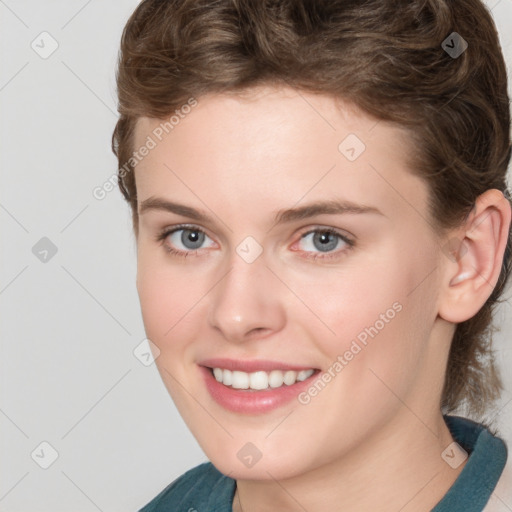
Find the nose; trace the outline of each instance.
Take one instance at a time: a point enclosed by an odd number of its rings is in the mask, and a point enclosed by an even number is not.
[[[211,327],[221,333],[227,341],[238,343],[246,341],[255,337],[265,337],[282,329],[285,324],[286,316],[282,284],[267,267],[263,255],[251,263],[245,261],[234,253],[229,271],[211,292],[211,303],[209,311],[209,323]]]

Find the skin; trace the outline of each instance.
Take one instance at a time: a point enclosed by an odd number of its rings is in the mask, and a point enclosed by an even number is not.
[[[442,498],[465,465],[452,469],[440,455],[453,440],[443,420],[439,406],[446,362],[456,324],[473,316],[487,300],[499,276],[511,216],[509,204],[496,189],[481,195],[463,227],[442,235],[427,220],[427,186],[407,168],[407,152],[411,149],[405,130],[372,119],[347,103],[286,88],[261,87],[244,96],[208,95],[198,99],[198,105],[135,167],[138,204],[157,196],[202,210],[212,219],[200,222],[168,211],[149,209],[139,216],[137,240],[138,259],[137,286],[147,336],[160,351],[155,361],[164,383],[189,429],[215,467],[237,481],[233,512],[317,510],[372,511],[428,511]],[[361,331],[375,323],[397,301],[403,307],[307,406],[295,400],[269,413],[252,415],[229,412],[213,401],[203,383],[196,363],[210,357],[279,360],[327,371]],[[378,208],[382,214],[322,214],[276,226],[275,212],[325,199],[343,199]],[[208,235],[197,252],[179,243],[181,232],[158,243],[158,232],[184,223],[193,224]],[[352,249],[342,240],[329,252],[322,252],[306,232],[329,227],[356,241]],[[351,132],[364,142],[366,150],[352,163],[338,150],[338,145]],[[253,263],[246,263],[235,250],[248,235],[253,237],[264,251]],[[161,120],[140,118],[135,133],[135,147],[141,146]],[[254,443],[263,457],[248,469],[236,455],[247,442]],[[465,243],[460,259],[448,258],[444,243],[454,237]],[[186,258],[173,255],[165,250],[165,245],[189,252]],[[464,272],[468,276],[460,283],[450,284],[454,277]]]

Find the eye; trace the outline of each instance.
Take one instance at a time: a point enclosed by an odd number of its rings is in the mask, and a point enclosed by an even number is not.
[[[161,242],[166,250],[171,253],[178,255],[186,256],[190,253],[193,253],[204,248],[203,245],[207,240],[211,242],[205,247],[210,247],[215,245],[212,239],[202,230],[194,226],[180,226],[172,229],[166,229],[158,235],[157,240]]]
[[[309,252],[313,252],[315,256],[309,256],[315,259],[322,258],[336,257],[340,253],[351,248],[356,244],[352,240],[331,228],[317,228],[302,235],[298,244],[300,249]],[[342,249],[332,254],[330,253],[337,249]],[[320,253],[326,253],[325,257]]]

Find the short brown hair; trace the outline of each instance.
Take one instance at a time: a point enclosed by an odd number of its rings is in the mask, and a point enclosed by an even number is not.
[[[124,170],[132,155],[134,129],[139,116],[163,119],[192,97],[199,98],[206,93],[236,93],[260,85],[287,85],[298,90],[333,96],[350,102],[377,119],[395,123],[408,129],[416,152],[411,163],[411,172],[425,180],[429,190],[429,221],[440,234],[457,227],[466,219],[479,195],[492,187],[503,191],[508,202],[506,172],[510,157],[510,117],[506,70],[495,26],[490,14],[479,0],[143,0],[131,15],[123,31],[116,75],[120,116],[112,136],[112,148]],[[494,363],[492,347],[492,312],[505,287],[511,269],[511,234],[510,230],[498,282],[486,303],[474,317],[457,325],[450,351],[441,405],[446,413],[464,405],[475,414],[483,413],[487,405],[499,396],[502,385]],[[138,233],[137,199],[133,164],[126,172],[118,173],[119,187],[132,209],[134,231]],[[449,48],[463,49],[464,40],[468,46],[460,55],[450,53]]]

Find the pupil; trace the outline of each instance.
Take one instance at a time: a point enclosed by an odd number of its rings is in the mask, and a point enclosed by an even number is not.
[[[321,251],[325,252],[336,248],[337,240],[333,233],[329,232],[322,232],[314,235],[314,242],[316,242],[320,245],[316,247]]]
[[[204,234],[196,230],[183,230],[181,238],[183,245],[189,249],[195,249],[199,248],[202,244],[204,240]]]

